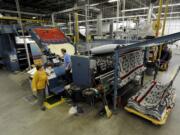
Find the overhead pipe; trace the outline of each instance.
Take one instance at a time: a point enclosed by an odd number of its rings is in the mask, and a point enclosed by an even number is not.
[[[138,15],[126,16],[126,18],[130,18],[143,17],[147,17],[147,13],[146,15]],[[100,19],[104,21],[109,20],[114,20],[117,18],[115,17],[111,18],[106,18]],[[180,16],[176,16],[172,17],[167,17],[167,19],[179,19],[180,17]],[[97,20],[98,19],[95,19],[91,20],[87,20],[90,22],[96,22]],[[79,21],[79,23],[83,23],[86,21]],[[161,17],[160,19],[162,20],[165,19]],[[74,22],[69,22],[72,24],[74,24]],[[122,17],[119,17],[119,19],[122,19]],[[157,19],[152,19],[155,20]],[[145,20],[147,20],[146,18]]]
[[[86,17],[86,15],[80,14],[78,12],[78,16]],[[93,16],[88,16],[89,18]]]
[[[4,17],[0,17],[0,20],[12,20],[21,21],[19,20],[24,21],[29,21],[39,23],[44,23],[49,21],[35,19],[29,19],[16,17],[12,17],[2,16]]]
[[[26,15],[39,16],[46,16],[46,14],[33,13],[29,12],[25,12],[21,11],[20,13]],[[0,8],[0,12],[4,12],[9,13],[18,14],[18,11],[9,10],[1,9]]]
[[[80,7],[72,7],[74,8],[70,8],[62,11],[54,12],[52,13],[55,15],[65,13],[67,13],[79,10],[82,8]]]
[[[56,12],[54,12],[51,14],[52,20],[53,27],[55,23],[54,17],[55,15],[60,14],[72,12],[82,9],[82,10],[86,10],[86,5],[85,7],[83,6],[75,6],[75,7],[64,10]],[[100,12],[100,9],[99,9],[95,7],[89,7],[89,9],[94,11],[95,12]]]
[[[83,6],[78,6],[71,8],[60,11],[57,12],[53,12],[53,14],[56,14],[54,15],[59,14],[65,13],[72,12],[82,9],[84,10],[86,8]],[[93,6],[89,5],[89,9],[95,11],[96,12],[100,12],[100,9],[99,9],[95,7],[91,7]]]
[[[144,14],[140,15],[135,15],[125,16],[125,18],[130,18],[143,17],[147,17],[147,14]],[[108,18],[104,18],[100,19],[103,21],[110,20],[115,20],[117,17],[110,17]],[[92,20],[88,20],[88,22],[95,22],[99,19],[90,19]],[[180,12],[170,12],[172,13],[167,13],[170,14],[180,14]],[[86,21],[84,20],[80,21],[79,22],[79,23],[83,23]],[[122,17],[118,17],[120,19],[124,18],[121,16]],[[157,17],[153,18],[153,20],[156,19],[156,18]],[[73,24],[75,22],[69,22]],[[161,13],[163,15],[166,13]],[[180,17],[176,17],[174,18],[178,18]],[[169,18],[169,17],[168,16],[168,18]]]
[[[143,10],[148,10],[150,8],[148,7],[143,7],[141,8],[136,8],[123,10],[122,12],[131,12]],[[175,7],[180,6],[180,3],[175,3],[177,4],[169,4],[168,7]],[[160,7],[158,6],[154,6],[153,9],[158,9]],[[162,5],[162,7],[166,7],[166,5]]]

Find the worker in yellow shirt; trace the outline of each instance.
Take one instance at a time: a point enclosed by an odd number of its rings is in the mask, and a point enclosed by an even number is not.
[[[32,84],[32,90],[35,92],[37,92],[38,104],[40,106],[41,110],[45,111],[46,109],[44,105],[45,97],[45,90],[48,80],[47,74],[46,73],[42,66],[43,65],[37,65],[36,67],[37,71],[35,73],[33,77]]]

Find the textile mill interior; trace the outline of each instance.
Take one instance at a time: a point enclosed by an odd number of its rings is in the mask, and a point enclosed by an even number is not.
[[[0,135],[55,135],[59,134],[70,135],[150,135],[179,135],[180,129],[180,119],[179,115],[180,111],[180,73],[180,0],[38,0],[0,0],[0,112]]]

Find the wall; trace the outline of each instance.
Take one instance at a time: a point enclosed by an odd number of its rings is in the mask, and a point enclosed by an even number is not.
[[[170,34],[180,32],[180,19],[170,19],[172,20],[167,20],[166,25],[165,34]]]
[[[180,32],[180,19],[168,19],[166,23],[165,34],[166,35],[167,34],[171,34],[175,33]],[[174,44],[179,44],[180,46],[180,41],[178,41]]]
[[[115,32],[118,26],[118,30],[121,26],[122,27],[134,28],[135,27],[135,23],[134,23],[131,21],[126,21],[128,22],[124,22],[124,24],[120,22],[121,23],[113,23],[113,31]],[[102,30],[104,33],[108,33],[110,30],[110,22],[103,22],[102,25]]]

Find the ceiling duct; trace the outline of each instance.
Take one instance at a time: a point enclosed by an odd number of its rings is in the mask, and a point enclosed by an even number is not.
[[[149,2],[153,3],[157,2],[157,0],[152,0]]]
[[[86,0],[78,0],[77,3],[78,6],[82,6],[86,4]]]

